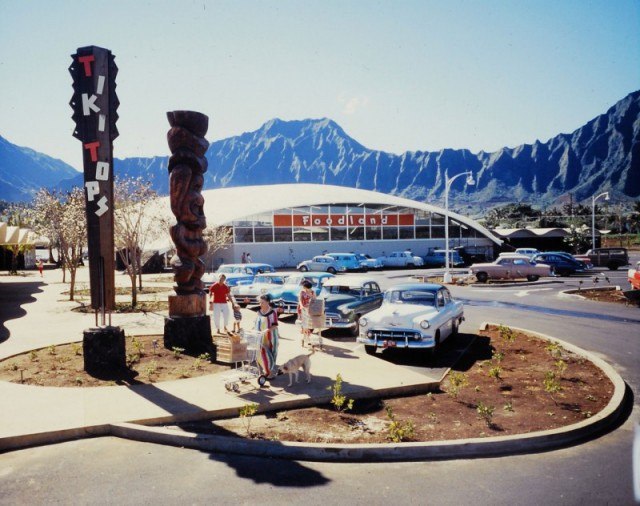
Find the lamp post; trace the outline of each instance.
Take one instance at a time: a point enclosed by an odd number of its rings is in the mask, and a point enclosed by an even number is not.
[[[609,201],[609,192],[604,192],[596,196],[592,196],[592,249],[596,248],[595,247],[595,204],[596,202],[599,198],[604,196],[605,201]]]
[[[475,181],[471,171],[466,171],[449,178],[447,174],[445,174],[446,181],[445,186],[445,264],[445,272],[443,278],[443,283],[451,283],[452,279],[449,269],[450,269],[449,239],[449,232],[448,228],[449,222],[449,211],[448,196],[450,188],[454,180],[465,175],[467,176],[466,183],[468,185],[474,185]]]

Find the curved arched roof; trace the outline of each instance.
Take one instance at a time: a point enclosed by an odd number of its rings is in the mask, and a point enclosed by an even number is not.
[[[433,205],[395,196],[367,190],[340,186],[295,183],[288,184],[262,185],[235,187],[206,190],[202,192],[205,201],[204,212],[209,226],[221,226],[254,215],[271,212],[283,208],[319,205],[341,205],[358,203],[377,204],[406,207],[445,215],[445,209]],[[497,244],[504,242],[474,220],[450,211],[448,217],[477,231]],[[170,214],[169,197],[162,197],[158,203],[161,214]]]

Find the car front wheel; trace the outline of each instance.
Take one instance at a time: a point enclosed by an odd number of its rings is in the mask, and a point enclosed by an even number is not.
[[[350,330],[350,333],[351,337],[357,337],[359,334],[359,321],[360,315],[356,315],[355,324]]]
[[[330,266],[327,270],[327,272],[331,273],[332,274],[336,274],[336,272],[337,272],[335,268],[331,267]]]
[[[299,271],[303,272],[307,272],[308,271],[308,267],[303,265],[299,267]]]
[[[537,275],[529,275],[528,274],[527,279],[529,282],[534,282],[538,280],[539,278],[539,276]]]
[[[367,354],[371,355],[375,355],[376,351],[376,346],[366,345],[364,347]]]
[[[488,276],[486,272],[478,272],[476,275],[478,282],[482,283],[486,283],[488,279]]]
[[[618,264],[614,262],[611,262],[607,264],[608,269],[611,270],[615,271],[618,270],[619,266]]]

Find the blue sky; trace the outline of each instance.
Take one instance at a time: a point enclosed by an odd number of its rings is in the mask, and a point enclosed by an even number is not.
[[[464,148],[489,151],[548,138],[577,128],[640,86],[640,1],[630,1],[327,1],[142,1],[0,0],[0,135],[17,144],[27,146],[81,168],[81,143],[72,139],[70,58],[78,47],[95,44],[113,50],[118,65],[119,137],[114,144],[115,157],[167,155],[165,111],[188,108],[210,116],[208,139],[213,141],[256,129],[271,118],[294,119],[329,117],[339,123],[350,136],[369,148],[395,152]]]

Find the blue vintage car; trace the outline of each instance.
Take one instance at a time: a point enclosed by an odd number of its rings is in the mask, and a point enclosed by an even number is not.
[[[349,274],[330,279],[325,282],[320,297],[324,299],[325,313],[325,328],[348,329],[352,336],[357,336],[359,332],[359,318],[373,310],[379,308],[383,300],[383,294],[376,280],[366,275],[353,275]]]
[[[333,278],[333,274],[322,272],[306,272],[293,274],[288,277],[285,283],[281,288],[272,290],[268,292],[273,304],[282,309],[284,314],[293,314],[297,313],[298,299],[299,294],[302,288],[302,281],[307,280],[312,283],[314,292],[319,295],[321,291],[323,283],[328,279]]]
[[[446,264],[446,250],[433,250],[423,257],[425,267],[444,267]],[[449,250],[449,265],[452,267],[460,267],[464,265],[464,261],[458,251],[454,250]]]
[[[258,273],[275,272],[275,268],[271,264],[255,263],[247,264],[222,264],[215,273],[208,273],[203,276],[202,280],[207,288],[217,281],[220,274],[225,274],[226,278],[226,282],[229,287],[236,286],[242,284],[250,284]]]

